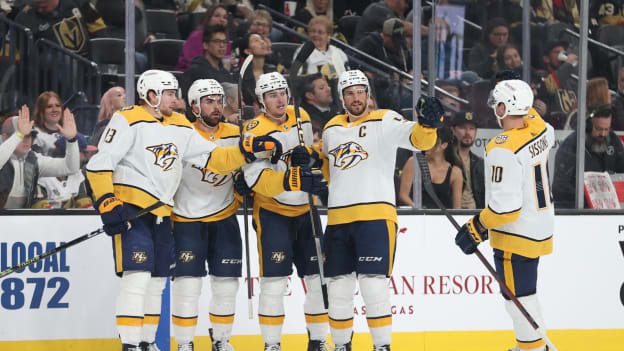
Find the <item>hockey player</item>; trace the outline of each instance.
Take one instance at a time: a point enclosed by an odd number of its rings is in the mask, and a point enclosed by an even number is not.
[[[359,69],[341,73],[338,83],[338,91],[347,114],[336,116],[326,124],[322,137],[322,153],[326,159],[322,169],[329,182],[328,223],[324,237],[324,251],[326,255],[325,271],[328,281],[330,331],[337,350],[350,351],[353,326],[354,306],[353,296],[355,292],[357,273],[362,297],[366,306],[366,315],[375,350],[390,350],[392,317],[388,281],[392,271],[394,260],[397,220],[393,174],[396,150],[400,147],[415,150],[427,150],[436,144],[436,128],[441,127],[443,112],[440,102],[434,98],[421,98],[418,108],[418,122],[408,121],[392,110],[378,110],[368,113],[367,107],[370,95],[368,78]]]
[[[157,70],[150,70],[143,73],[138,80],[137,89],[142,104],[124,108],[114,114],[98,145],[99,152],[87,164],[87,177],[93,192],[94,206],[101,216],[106,234],[113,236],[114,261],[117,274],[121,276],[120,291],[116,308],[117,324],[123,350],[157,350],[154,340],[160,313],[161,296],[174,261],[170,217],[172,203],[163,197],[177,177],[175,173],[181,160],[204,166],[207,170],[225,174],[258,157],[269,157],[274,147],[279,155],[280,143],[271,137],[247,139],[234,146],[217,148],[216,144],[205,139],[196,132],[185,117],[174,112],[172,108],[177,99],[178,82],[172,74]],[[127,222],[129,216],[159,201],[164,201],[165,205],[155,209],[143,217]]]
[[[307,192],[317,193],[326,187],[320,173],[314,173],[306,166],[309,156],[305,150],[303,154],[292,153],[299,144],[294,108],[288,105],[290,93],[287,83],[283,76],[276,72],[262,74],[256,82],[255,93],[260,107],[264,113],[249,121],[244,129],[247,134],[257,136],[270,135],[280,141],[285,151],[277,165],[258,160],[243,167],[246,182],[255,193],[253,215],[253,225],[257,233],[260,277],[259,318],[261,333],[265,342],[265,351],[280,351],[281,330],[285,316],[283,301],[283,296],[294,262],[299,276],[304,278],[307,289],[304,306],[306,323],[309,336],[308,351],[327,350],[325,343],[327,332],[327,313],[324,309],[315,247],[310,218]],[[312,145],[313,137],[310,119],[307,113],[301,109],[301,116],[305,145]],[[308,158],[302,162],[298,157],[302,155]]]
[[[173,214],[176,266],[174,270],[172,317],[174,335],[178,344],[178,350],[190,351],[194,349],[193,341],[198,315],[198,304],[202,286],[202,278],[207,274],[205,266],[207,261],[210,273],[211,297],[209,318],[212,324],[213,351],[231,351],[235,349],[229,343],[234,319],[235,303],[242,263],[242,242],[236,214],[238,203],[234,196],[233,187],[233,174],[222,175],[203,169],[203,165],[199,165],[189,162],[183,162],[183,176],[174,200]],[[193,82],[188,92],[188,102],[192,112],[198,119],[192,124],[201,136],[221,146],[230,146],[237,145],[239,141],[239,127],[225,122],[221,122],[225,97],[223,87],[214,79],[201,79]]]
[[[494,259],[497,272],[509,288],[540,326],[543,326],[540,309],[536,294],[537,271],[540,256],[551,253],[554,222],[554,212],[547,170],[548,155],[555,141],[553,127],[547,123],[532,109],[533,95],[530,86],[521,80],[505,80],[498,83],[490,94],[488,105],[492,108],[503,131],[490,141],[486,147],[485,166],[486,196],[486,208],[461,227],[454,240],[466,255],[473,253],[479,243],[490,238],[490,243],[494,250]],[[540,351],[549,349],[543,340],[504,293],[505,307],[513,322],[517,345],[513,350],[527,350]]]

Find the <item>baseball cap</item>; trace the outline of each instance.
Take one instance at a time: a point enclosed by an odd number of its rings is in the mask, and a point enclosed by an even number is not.
[[[476,119],[472,112],[462,111],[455,113],[455,117],[453,121],[453,126],[457,126],[468,122],[475,124],[478,128],[478,125],[476,121]]]
[[[554,40],[547,42],[544,47],[544,55],[549,55],[552,50],[556,47],[560,46],[567,50],[569,46],[568,42],[564,40]]]
[[[11,116],[13,117],[9,117],[3,122],[2,127],[2,134],[12,135],[18,128],[18,116]],[[36,129],[31,129],[31,131],[29,135],[35,137],[37,133]]]
[[[94,151],[98,151],[97,147],[93,145],[89,145],[86,140],[86,138],[83,134],[77,133],[75,137],[78,143],[79,149],[81,151],[88,151],[86,152]],[[64,154],[66,147],[66,141],[65,137],[60,136],[55,143],[57,150],[58,151],[62,152]]]
[[[405,35],[405,27],[399,18],[390,18],[384,21],[382,29],[383,33],[390,36],[394,39],[399,39]]]

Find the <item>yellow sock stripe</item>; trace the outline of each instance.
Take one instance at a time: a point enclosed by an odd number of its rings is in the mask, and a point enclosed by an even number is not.
[[[388,316],[372,317],[367,317],[367,321],[369,328],[377,328],[392,325],[392,317],[393,316],[389,315]]]
[[[142,317],[128,316],[117,316],[116,319],[116,325],[121,326],[142,327],[144,323],[144,318]]]
[[[160,315],[158,314],[145,314],[144,317],[144,324],[148,324],[157,325],[159,324]]]
[[[234,314],[228,315],[217,315],[210,313],[209,315],[211,323],[224,324],[233,324],[234,320]]]
[[[394,222],[388,220],[386,221],[387,225],[389,240],[389,266],[387,275],[390,276],[392,273],[394,258],[396,239],[396,226]]]
[[[305,317],[306,323],[327,323],[329,319],[327,313],[321,313],[319,314],[305,314]]]
[[[284,315],[278,316],[272,316],[260,315],[259,313],[259,322],[260,324],[269,325],[282,325],[284,321],[285,316]]]
[[[262,244],[262,240],[261,242],[262,234],[262,229],[260,220],[259,216],[260,208],[256,208],[254,203],[254,208],[252,216],[253,216],[253,219],[256,224],[257,242],[258,257],[259,265],[259,273],[260,277],[263,277],[263,265]]]
[[[189,327],[196,326],[197,324],[198,317],[197,316],[189,317],[177,317],[179,316],[172,315],[172,323],[177,326],[184,327]]]
[[[503,256],[504,266],[504,270],[505,282],[510,291],[515,295],[515,289],[514,276],[512,264],[511,259],[512,253],[510,252],[504,252]]]
[[[353,318],[345,319],[340,320],[329,317],[329,324],[331,328],[336,329],[346,329],[353,328]]]
[[[517,339],[519,349],[524,350],[528,350],[537,349],[535,348],[543,347],[545,344],[544,340],[540,339],[537,340],[529,342],[525,342],[519,341]]]
[[[116,272],[120,274],[123,270],[122,260],[123,256],[122,245],[122,241],[121,234],[115,234],[114,236],[115,258],[115,264]]]

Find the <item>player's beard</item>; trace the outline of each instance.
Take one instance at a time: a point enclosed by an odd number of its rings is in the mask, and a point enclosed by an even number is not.
[[[210,127],[214,127],[217,126],[221,119],[221,114],[217,114],[219,115],[213,113],[207,116],[202,116],[202,119],[203,123]]]
[[[348,112],[352,115],[355,116],[360,116],[363,114],[367,107],[367,104],[365,103],[360,103],[362,104],[358,107],[351,107],[354,105],[347,107]]]

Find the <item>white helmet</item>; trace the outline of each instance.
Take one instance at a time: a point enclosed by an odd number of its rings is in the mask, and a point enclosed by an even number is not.
[[[344,72],[340,74],[337,86],[338,87],[339,95],[341,101],[344,109],[348,112],[348,111],[344,103],[343,93],[346,88],[357,85],[362,85],[366,87],[366,92],[370,94],[370,87],[368,79],[366,75],[362,71],[358,70],[350,70]],[[368,99],[366,102],[366,106],[363,113],[365,113],[368,107]]]
[[[148,70],[141,74],[137,83],[137,91],[139,98],[147,102],[151,107],[156,108],[160,105],[162,94],[164,90],[178,90],[178,81],[171,73],[160,70]],[[152,106],[148,100],[148,93],[150,90],[155,92],[157,99],[157,103]]]
[[[495,115],[499,121],[509,115],[513,115],[522,116],[528,114],[528,113],[532,106],[534,97],[531,87],[525,82],[521,80],[505,80],[498,83],[490,93],[487,104],[493,109]],[[505,107],[505,111],[501,117],[496,112],[496,107],[502,103]]]
[[[201,106],[200,102],[201,98],[205,96],[216,95],[221,95],[222,99],[222,104],[225,105],[225,95],[224,91],[222,87],[216,80],[212,79],[198,79],[192,83],[188,91],[188,101],[190,106],[193,113],[196,117],[200,117],[201,113]],[[199,109],[199,113],[195,113],[192,109],[192,104],[197,104]]]
[[[264,94],[271,91],[282,89],[286,89],[287,94],[289,100],[291,95],[286,79],[278,72],[269,72],[261,75],[256,82],[255,93],[260,105],[261,110],[266,113],[264,102]]]

